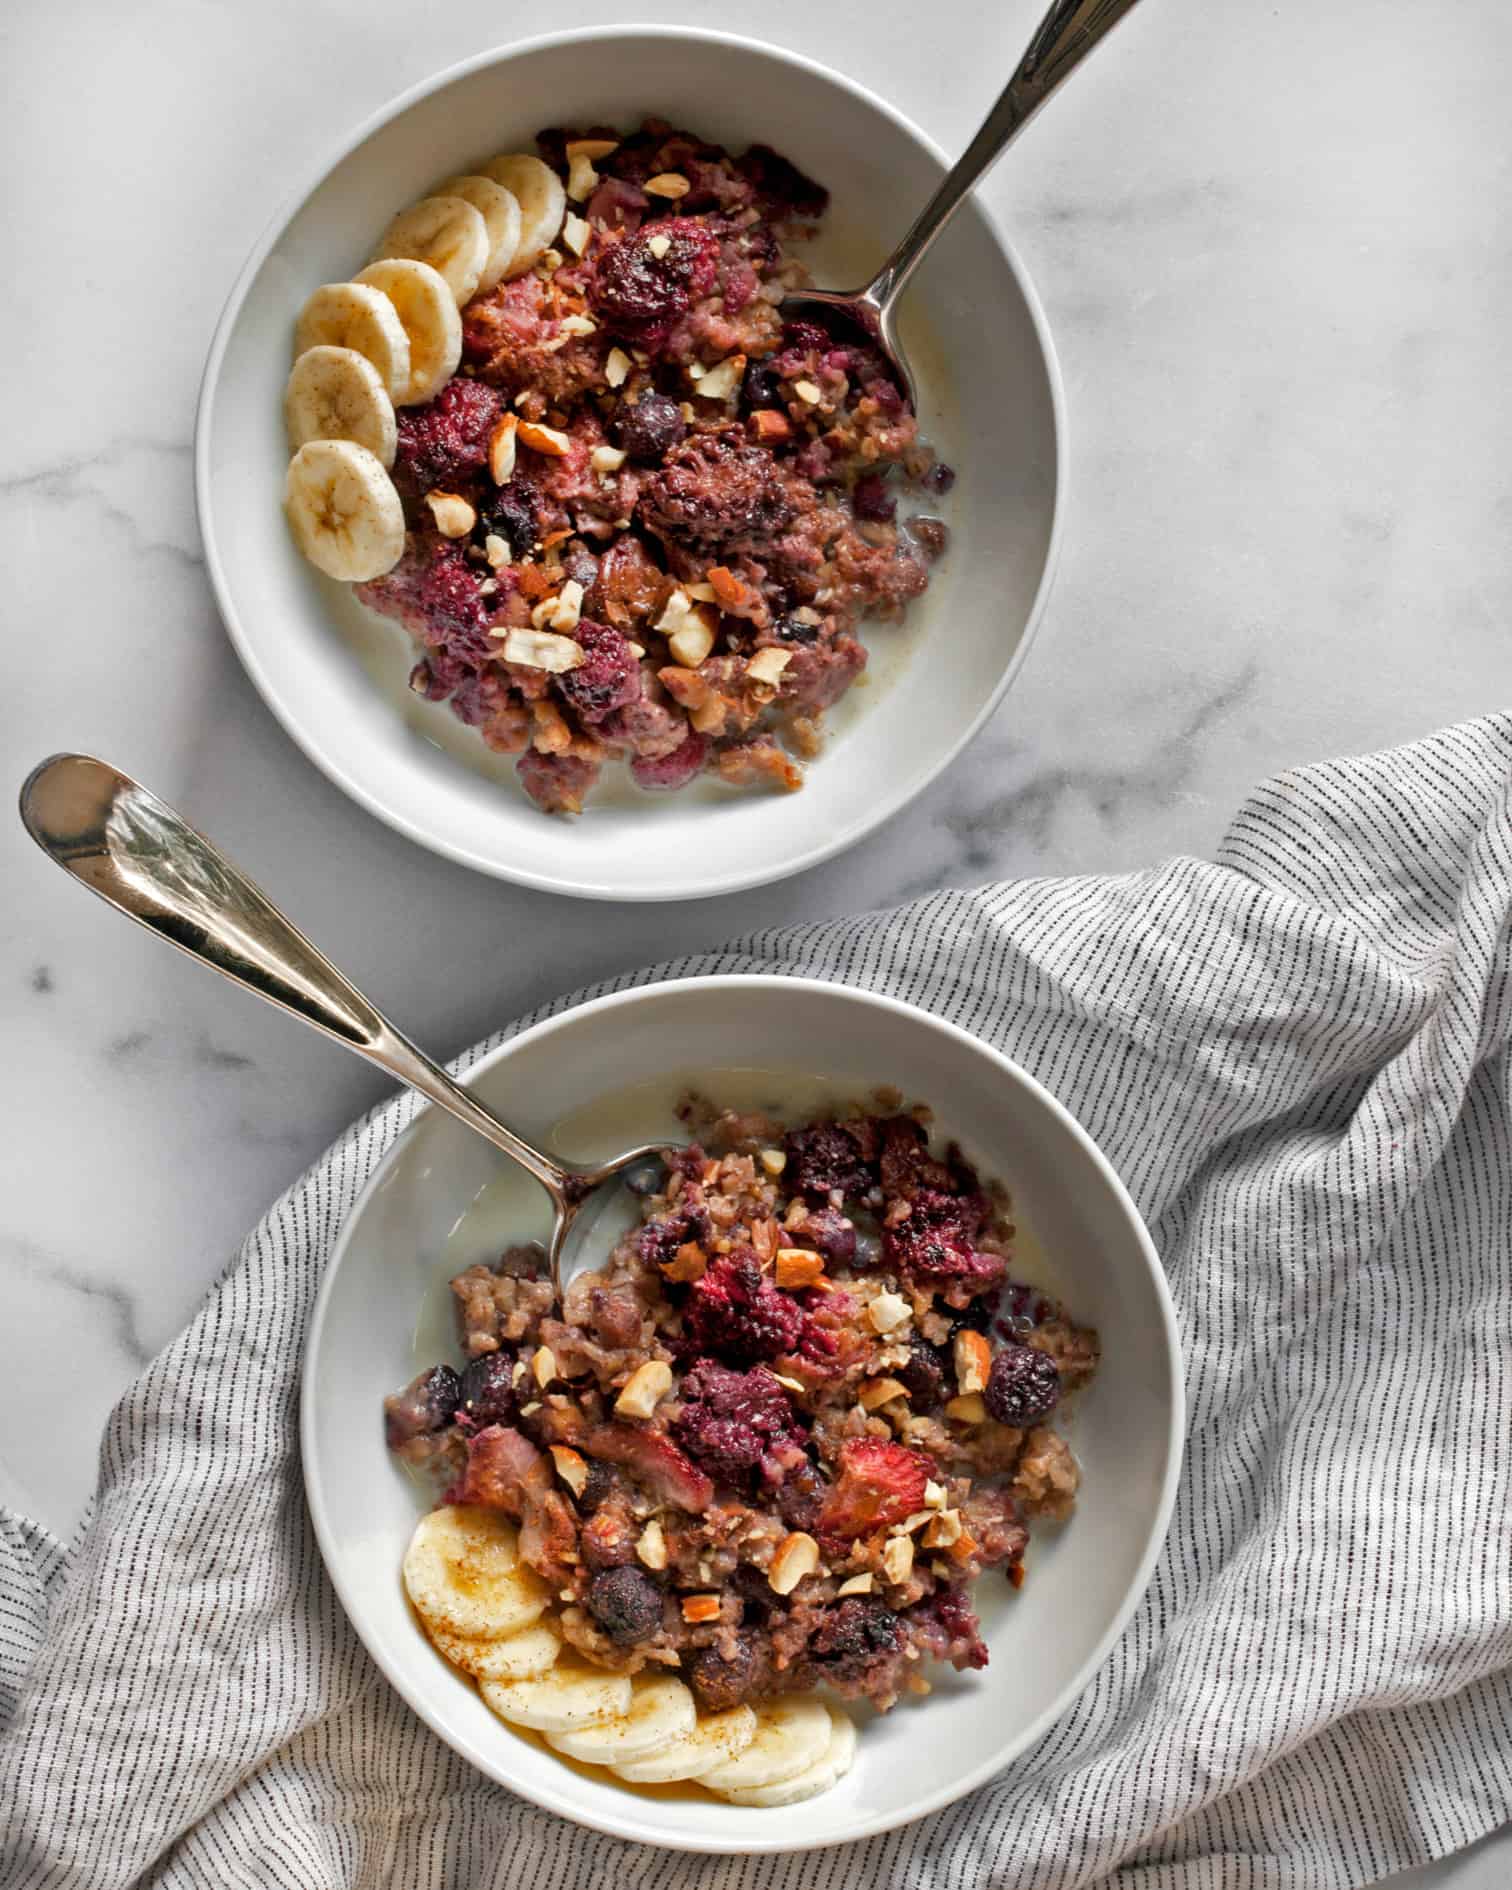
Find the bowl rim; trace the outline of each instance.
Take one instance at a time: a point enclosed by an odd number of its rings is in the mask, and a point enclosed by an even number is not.
[[[905,1016],[995,1063],[1079,1145],[1124,1213],[1154,1294],[1165,1342],[1163,1358],[1170,1398],[1161,1489],[1136,1569],[1123,1599],[1092,1650],[1052,1702],[1022,1731],[952,1781],[907,1808],[860,1816],[841,1831],[795,1841],[790,1834],[721,1844],[704,1833],[684,1835],[646,1828],[644,1801],[628,1793],[624,1818],[593,1812],[572,1801],[570,1768],[566,1767],[560,1791],[502,1777],[496,1758],[463,1733],[441,1730],[427,1706],[424,1692],[409,1685],[377,1636],[370,1636],[341,1575],[316,1452],[315,1373],[308,1369],[324,1340],[326,1319],[337,1279],[370,1203],[435,1110],[428,1102],[396,1137],[365,1182],[343,1222],[318,1291],[301,1357],[299,1440],[306,1501],[323,1564],[352,1627],[385,1677],[424,1725],[479,1771],[546,1810],[608,1835],[676,1851],[732,1855],[811,1850],[867,1838],[913,1823],[962,1798],[1032,1745],[1083,1692],[1126,1627],[1149,1586],[1169,1528],[1184,1457],[1186,1407],[1183,1356],[1174,1306],[1161,1261],[1139,1209],[1106,1156],[1070,1111],[1021,1065],[976,1035],[916,1005],[854,985],[820,978],[767,973],[694,976],[647,982],[571,1005],[510,1037],[466,1069],[467,1085],[524,1045],[533,1045],[587,1016],[604,1016],[637,1003],[668,1000],[709,987],[809,992]]]
[[[1050,396],[1053,469],[1050,528],[1042,571],[1018,642],[995,686],[925,773],[909,787],[881,792],[859,817],[772,865],[732,868],[697,886],[642,890],[520,865],[444,838],[333,760],[306,724],[299,704],[285,699],[258,657],[235,603],[217,543],[210,465],[216,401],[226,351],[251,286],[286,227],[334,169],[375,133],[432,94],[472,74],[542,50],[632,38],[655,38],[755,52],[824,80],[878,111],[945,171],[950,160],[935,141],[881,95],[808,55],[748,35],[662,23],[629,23],[583,27],[506,42],[446,67],[379,106],[317,160],[268,220],[236,277],[219,316],[199,383],[194,430],[194,494],[198,528],[216,606],[237,655],[267,707],[303,754],[349,797],[396,832],[444,857],[495,878],[568,897],[650,903],[721,896],[776,882],[818,866],[865,838],[924,793],[962,754],[1003,700],[1031,650],[1053,587],[1063,542],[1068,477],[1065,393],[1057,352],[1034,284],[997,218],[977,193],[971,202],[1018,284],[1042,358]]]

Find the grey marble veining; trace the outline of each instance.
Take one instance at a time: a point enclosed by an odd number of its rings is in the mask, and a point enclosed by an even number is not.
[[[216,619],[193,521],[190,439],[198,375],[221,300],[254,237],[286,193],[347,127],[400,89],[510,30],[482,0],[421,14],[392,0],[160,10],[153,17],[83,0],[65,8],[23,5],[7,19],[7,289],[0,320],[11,390],[0,460],[8,668],[0,724],[9,781],[54,747],[91,747],[144,778],[210,830],[422,1041],[447,1053],[549,993],[741,931],[1010,874],[1118,870],[1176,851],[1210,852],[1244,789],[1280,766],[1395,741],[1506,701],[1512,681],[1512,381],[1506,372],[1512,15],[1492,0],[1442,10],[1405,4],[1150,0],[1037,124],[988,185],[1044,300],[1064,368],[1072,436],[1063,565],[1037,646],[1008,702],[967,755],[909,811],[844,859],[782,885],[722,901],[609,911],[494,884],[418,850],[356,810],[287,742],[242,674]],[[0,1212],[0,1496],[67,1530],[92,1486],[96,1427],[133,1372],[179,1328],[261,1209],[381,1089],[377,1076],[134,934],[45,865],[10,819],[1,823],[0,1018],[7,1048]],[[865,18],[831,0],[767,0],[761,29],[882,90],[951,149],[960,149],[1030,30],[1037,5],[941,0],[930,10],[879,0]],[[1486,1890],[1512,1873],[1505,1842],[1438,1873],[1455,1890]],[[667,1],[662,17],[722,24],[707,0]],[[623,17],[603,0],[579,0],[581,23]],[[66,1384],[70,1422],[40,1424]]]

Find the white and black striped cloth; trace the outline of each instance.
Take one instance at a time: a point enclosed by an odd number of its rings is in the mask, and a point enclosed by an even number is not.
[[[369,1171],[414,1110],[404,1099],[363,1120],[269,1212],[187,1333],[134,1385],[109,1422],[93,1519],[67,1555],[25,1520],[0,1518],[0,1884],[18,1886],[402,1886],[406,1889],[887,1890],[1062,1889],[1108,1880],[1128,1890],[1344,1890],[1463,1846],[1512,1816],[1512,967],[1512,721],[1498,717],[1387,754],[1289,773],[1254,794],[1213,865],[1185,859],[1130,877],[1031,882],[940,894],[890,914],[750,936],[725,952],[641,975],[772,968],[848,980],[938,1011],[1011,1053],[1069,1105],[1109,1154],[1148,1217],[1172,1282],[1188,1361],[1189,1455],[1169,1542],[1142,1607],[1087,1693],[1034,1749],[988,1786],[925,1822],[862,1845],[810,1856],[719,1860],[656,1852],[577,1829],[485,1782],[411,1717],[365,1656],[326,1582],[306,1516],[295,1440],[296,1385],[307,1315],[336,1232]]]

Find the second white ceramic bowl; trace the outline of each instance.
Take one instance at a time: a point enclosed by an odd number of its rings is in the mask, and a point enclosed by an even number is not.
[[[1179,1347],[1161,1267],[1136,1210],[1104,1158],[1070,1116],[1026,1073],[960,1030],[918,1010],[842,986],[775,977],[671,981],[593,1001],[516,1037],[470,1075],[470,1084],[519,1128],[543,1140],[578,1105],[636,1084],[667,1094],[691,1078],[717,1098],[722,1083],[769,1071],[774,1091],[794,1072],[826,1075],[854,1095],[886,1082],[937,1107],[940,1132],[1008,1185],[1070,1311],[1102,1333],[1102,1366],[1067,1420],[1085,1480],[1077,1511],[1065,1529],[1035,1532],[1022,1591],[987,1576],[976,1591],[992,1662],[981,1674],[933,1670],[934,1695],[878,1719],[862,1710],[856,1767],[831,1793],[777,1812],[719,1804],[692,1787],[630,1788],[591,1768],[569,1766],[535,1737],[500,1724],[469,1684],[435,1654],[408,1610],[398,1569],[424,1497],[384,1450],[380,1400],[425,1365],[455,1353],[447,1278],[466,1263],[496,1256],[509,1230],[458,1240],[459,1218],[500,1169],[500,1156],[450,1118],[428,1109],[379,1165],[345,1227],[314,1315],[303,1374],[302,1443],[307,1492],[321,1549],[347,1614],[388,1679],[431,1728],[488,1776],[561,1815],[632,1840],[703,1852],[789,1851],[861,1838],[909,1821],[954,1800],[1029,1746],[1086,1684],[1127,1621],[1151,1574],[1173,1504],[1184,1429]],[[582,1160],[615,1152],[592,1136],[557,1141],[558,1153]],[[676,1127],[646,1119],[618,1147]]]
[[[197,430],[196,489],[208,567],[230,634],[254,682],[295,741],[337,783],[394,828],[460,862],[529,885],[588,897],[651,900],[725,893],[801,870],[851,844],[899,810],[954,758],[1002,697],[1023,658],[1044,601],[1054,557],[1062,458],[1059,375],[1036,298],[1008,244],[978,203],[959,214],[912,286],[902,326],[923,392],[921,422],[960,477],[945,507],[953,544],[905,629],[869,627],[872,671],[833,716],[831,742],[797,795],[739,795],[710,782],[671,796],[600,787],[577,822],[543,817],[518,788],[510,758],[493,757],[441,707],[419,703],[404,686],[414,654],[400,630],[373,617],[299,558],[283,522],[281,497],[287,454],[280,408],[294,318],[312,287],[357,270],[389,217],[436,181],[502,149],[528,148],[544,124],[632,123],[655,113],[740,149],[757,140],[774,145],[831,189],[827,234],[808,257],[818,282],[845,287],[871,274],[940,179],[939,151],[891,107],[848,80],[790,53],[719,34],[640,27],[579,32],[488,53],[422,84],[362,126],[256,248],[233,292],[208,357]]]

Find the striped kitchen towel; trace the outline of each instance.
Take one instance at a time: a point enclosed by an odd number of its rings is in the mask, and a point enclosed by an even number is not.
[[[336,1233],[366,1176],[414,1111],[402,1098],[364,1118],[270,1211],[187,1332],[137,1381],[109,1421],[92,1518],[66,1556],[29,1522],[0,1518],[0,1884],[19,1886],[402,1886],[406,1889],[839,1890],[841,1886],[1061,1890],[1108,1880],[1128,1890],[1344,1890],[1463,1846],[1512,1816],[1512,884],[1512,719],[1495,717],[1383,755],[1287,773],[1252,796],[1212,865],[1184,858],[1146,873],[946,891],[894,912],[749,936],[727,950],[635,976],[774,969],[859,983],[946,1015],[1021,1061],[1077,1114],[1122,1173],[1154,1231],[1178,1309],[1188,1368],[1189,1431],[1184,1479],[1163,1559],[1126,1633],[1087,1691],[1031,1751],[966,1800],[908,1829],[826,1854],[741,1860],[662,1854],[571,1826],[483,1780],[411,1717],[366,1657],[325,1580],[304,1506],[294,1429],[305,1322]]]

